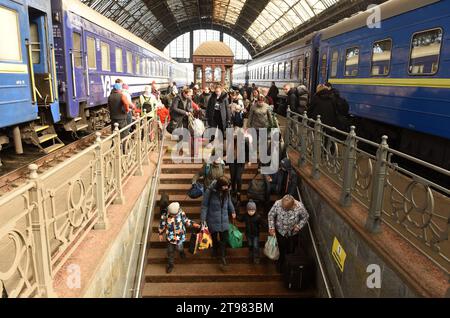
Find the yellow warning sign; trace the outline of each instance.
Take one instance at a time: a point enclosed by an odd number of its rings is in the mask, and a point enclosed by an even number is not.
[[[344,270],[344,266],[346,258],[346,253],[337,239],[338,238],[334,238],[334,240],[332,250],[332,255],[339,268],[341,271],[342,273]]]

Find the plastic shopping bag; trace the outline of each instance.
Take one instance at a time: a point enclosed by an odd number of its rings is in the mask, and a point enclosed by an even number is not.
[[[197,246],[197,250],[205,250],[210,248],[213,246],[212,237],[207,226],[203,226],[199,234],[198,233],[199,236],[197,240],[198,244]]]
[[[229,232],[228,241],[232,249],[233,248],[241,248],[243,245],[243,235],[235,225],[231,224],[229,226]]]
[[[269,236],[265,245],[264,252],[265,255],[270,259],[275,261],[279,259],[280,254],[276,237],[272,236]]]

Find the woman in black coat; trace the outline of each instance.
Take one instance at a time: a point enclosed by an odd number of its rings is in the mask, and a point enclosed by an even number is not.
[[[308,109],[308,117],[314,119],[312,120],[317,120],[317,116],[320,115],[321,117],[321,122],[326,125],[333,127],[335,127],[336,123],[336,119],[335,100],[334,95],[330,89],[324,85],[319,85],[317,89],[316,95],[312,98],[311,103]]]

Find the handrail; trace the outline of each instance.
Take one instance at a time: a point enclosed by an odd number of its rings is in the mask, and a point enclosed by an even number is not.
[[[310,236],[313,247],[316,260],[319,267],[322,279],[325,285],[325,287],[328,298],[333,298],[331,291],[324,268],[321,257],[320,256],[314,235],[310,224],[308,220],[307,222],[308,228],[309,237]],[[298,187],[297,188],[297,193],[299,198],[301,198],[301,194]]]
[[[155,199],[157,192],[157,186],[161,171],[162,159],[163,155],[163,151],[165,143],[164,132],[166,131],[167,123],[163,126],[162,133],[162,138],[160,147],[157,166],[155,172],[153,176],[152,185],[152,190],[149,196],[147,207],[146,219],[144,233],[143,238],[142,236],[143,243],[141,243],[142,248],[138,259],[139,265],[137,272],[138,273],[137,280],[135,280],[135,286],[133,290],[134,293],[133,298],[139,298],[141,297],[144,269],[146,263],[146,259],[148,240],[148,236],[150,231],[152,219],[153,212],[155,203]]]
[[[304,166],[308,161],[312,166],[311,176],[318,181],[323,174],[340,187],[340,206],[350,207],[354,199],[367,207],[366,230],[371,233],[383,232],[382,223],[387,225],[442,270],[449,273],[449,251],[441,244],[448,244],[449,230],[446,225],[450,220],[446,212],[450,198],[450,190],[440,183],[435,176],[418,174],[406,165],[395,163],[397,157],[437,173],[444,180],[450,176],[450,171],[443,168],[393,149],[389,147],[388,136],[382,136],[380,144],[357,136],[355,126],[350,126],[350,132],[346,133],[322,123],[319,115],[315,121],[308,117],[306,113],[302,115],[289,111],[287,116],[286,145],[299,153],[299,166]],[[429,214],[429,220],[417,223],[414,217]],[[373,147],[376,153],[370,155],[360,144]],[[343,133],[345,140],[338,140],[333,132]],[[416,202],[422,196],[421,203]]]

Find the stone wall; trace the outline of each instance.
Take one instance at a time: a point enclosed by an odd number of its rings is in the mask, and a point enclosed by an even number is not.
[[[112,244],[110,249],[106,254],[99,269],[90,283],[84,296],[90,298],[114,298],[131,297],[136,277],[136,270],[138,266],[138,257],[141,250],[140,244],[143,238],[148,199],[151,188],[151,182],[149,182],[140,196],[119,233]]]
[[[368,246],[365,240],[329,205],[325,201],[318,193],[305,182],[301,181],[300,186],[303,201],[310,214],[310,223],[314,231],[319,249],[328,277],[333,288],[332,292],[334,297],[348,297],[369,298],[392,297],[418,297],[402,280],[383,260],[380,256]],[[344,271],[339,268],[332,255],[332,248],[335,237],[339,241],[347,256],[344,265]],[[381,279],[381,288],[368,288],[367,284],[367,280],[373,272],[367,273],[368,266],[373,264],[379,266]],[[320,280],[320,273],[317,265],[318,289],[318,296],[323,297],[327,296],[323,284]]]

